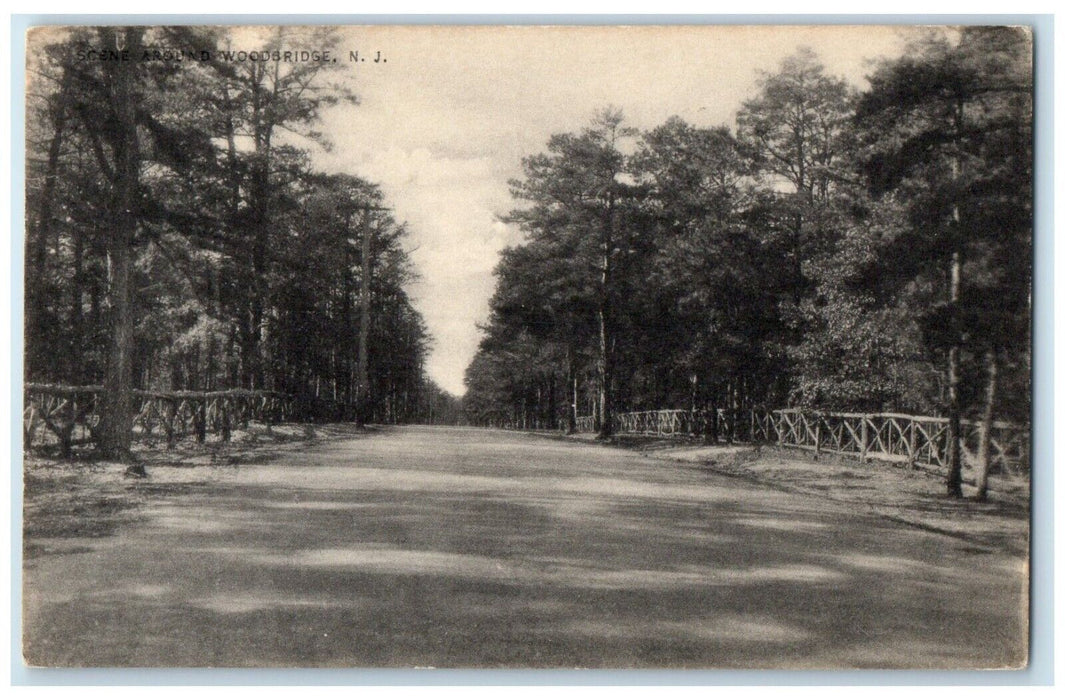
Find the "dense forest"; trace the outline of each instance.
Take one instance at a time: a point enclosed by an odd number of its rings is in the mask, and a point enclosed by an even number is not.
[[[986,416],[1027,423],[1030,409],[1030,337],[1033,216],[1032,43],[1025,29],[969,27],[925,34],[900,57],[875,66],[863,91],[828,73],[812,51],[800,50],[763,79],[735,116],[735,127],[694,125],[675,117],[644,133],[627,127],[619,108],[603,109],[583,131],[553,135],[543,153],[524,159],[524,177],[511,183],[516,206],[506,219],[524,231],[525,242],[504,251],[479,352],[467,370],[466,414],[476,424],[574,429],[577,415],[592,415],[602,437],[611,434],[613,413],[646,409],[787,407],[945,415],[955,421]]]
[[[229,45],[225,29],[174,27],[48,29],[28,65],[27,127],[26,382],[103,386],[99,447],[103,454],[121,455],[129,449],[131,390],[269,389],[298,397],[309,415],[380,422],[428,420],[454,409],[454,400],[427,379],[424,364],[430,341],[424,322],[405,291],[416,275],[404,247],[405,227],[392,217],[379,187],[357,176],[317,173],[311,164],[311,147],[330,145],[315,128],[322,111],[341,101],[358,102],[329,62],[195,60]],[[327,48],[336,42],[329,29],[291,29],[273,27],[256,47],[269,50],[295,43]],[[189,60],[151,60],[146,48],[184,46]]]
[[[480,349],[468,368],[463,408],[425,376],[430,337],[407,292],[416,275],[404,246],[409,231],[393,217],[379,185],[354,175],[317,172],[312,153],[330,144],[318,129],[320,115],[335,104],[359,102],[332,62],[197,60],[231,47],[226,29],[174,27],[44,29],[28,61],[25,322],[27,384],[102,385],[97,446],[105,456],[129,450],[133,390],[269,390],[297,397],[307,417],[380,422],[457,422],[510,427],[575,429],[577,416],[591,416],[600,435],[610,436],[616,412],[671,408],[708,412],[786,407],[949,416],[955,436],[961,419],[1028,421],[1030,409],[1033,167],[1031,34],[1022,28],[931,29],[903,53],[874,67],[863,90],[829,74],[812,51],[801,50],[764,76],[729,125],[696,125],[675,117],[644,132],[628,126],[620,108],[604,108],[583,130],[551,136],[543,153],[526,158],[506,221],[523,231],[524,241],[503,251]],[[274,28],[255,41],[266,52],[291,45],[336,46],[329,28]],[[188,60],[103,60],[121,53],[183,46]]]

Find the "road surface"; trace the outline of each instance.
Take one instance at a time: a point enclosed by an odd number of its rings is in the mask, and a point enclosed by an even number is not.
[[[187,478],[160,483],[161,471],[131,486],[147,495],[143,506],[107,536],[35,538],[24,566],[24,652],[30,664],[75,666],[543,667],[549,668],[656,667],[721,668],[995,667],[1023,665],[1026,651],[1026,562],[1021,558],[916,529],[811,496],[789,493],[612,448],[500,431],[410,427],[382,430],[307,447],[285,448],[240,466],[189,470]]]

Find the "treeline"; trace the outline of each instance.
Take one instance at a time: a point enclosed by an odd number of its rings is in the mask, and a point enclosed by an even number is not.
[[[137,60],[145,48],[179,46],[198,54],[229,47],[228,30],[213,27],[39,29],[29,38],[27,128],[26,382],[105,385],[98,440],[102,453],[120,456],[129,451],[131,389],[171,390],[261,389],[292,393],[314,417],[387,422],[418,421],[449,397],[425,377],[424,364],[430,340],[424,322],[405,291],[415,275],[403,246],[405,227],[391,216],[378,186],[356,176],[317,173],[310,163],[311,143],[329,144],[314,128],[323,109],[357,97],[335,79],[333,63],[189,61],[175,62]],[[265,28],[255,45],[272,49],[294,44],[328,48],[336,43],[329,29],[289,29]],[[85,55],[114,55],[125,48],[132,60],[87,60]]]
[[[1028,421],[1032,258],[1032,47],[1030,33],[1020,28],[969,28],[924,36],[900,58],[879,64],[864,92],[827,73],[814,53],[806,49],[783,61],[736,114],[736,128],[695,126],[675,117],[645,133],[626,127],[620,110],[606,109],[581,132],[554,135],[544,153],[524,159],[524,177],[511,184],[518,205],[507,217],[527,235],[525,243],[504,251],[484,338],[466,376],[465,408],[472,423],[572,429],[576,415],[593,415],[600,435],[611,434],[613,412],[665,408],[699,409],[803,406],[820,409],[938,414],[960,417]]]

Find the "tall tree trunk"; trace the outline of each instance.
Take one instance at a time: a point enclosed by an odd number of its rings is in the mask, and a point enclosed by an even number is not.
[[[346,419],[351,418],[354,413],[354,400],[352,362],[351,358],[354,344],[352,340],[354,323],[353,312],[353,297],[355,293],[353,268],[354,262],[351,253],[351,247],[345,238],[344,243],[344,252],[345,262],[342,280],[341,318],[342,328],[340,332],[340,343],[338,363],[338,370],[340,374],[341,399],[345,407]],[[350,230],[350,220],[344,229]]]
[[[599,379],[597,374],[594,381],[595,385],[589,397],[591,404],[591,409],[593,421],[593,430],[598,433],[601,427],[601,393],[598,388]]]
[[[230,97],[228,87],[223,80],[222,91],[225,115],[224,124],[227,146],[226,157],[229,194],[227,205],[228,226],[234,235],[240,228],[239,216],[241,197],[241,179],[238,152],[236,144],[236,129],[233,117],[235,109]],[[229,324],[226,348],[227,380],[229,387],[250,386],[250,380],[241,364],[241,360],[247,361],[250,344],[243,329],[244,324],[241,320],[239,334],[241,357],[236,356],[238,329],[236,324]],[[238,284],[240,298],[245,298],[244,293],[248,286],[241,280]],[[222,318],[220,297],[217,304],[218,318]]]
[[[600,379],[600,420],[598,438],[609,438],[613,433],[612,397],[611,393],[612,365],[610,356],[612,339],[609,327],[612,285],[611,272],[611,256],[613,245],[613,221],[614,195],[612,191],[609,195],[605,222],[603,227],[600,301],[598,310],[599,340],[598,367]]]
[[[728,441],[730,445],[738,440],[737,429],[738,404],[739,392],[739,384],[734,378],[730,383],[730,393],[729,428]]]
[[[718,404],[717,396],[720,390],[715,390],[714,395],[709,407],[709,413],[706,426],[707,432],[707,441],[713,444],[717,444],[719,437],[719,427]]]
[[[948,395],[949,405],[948,409],[949,429],[947,492],[949,496],[962,497],[962,478],[960,384],[960,348],[958,339],[953,339],[948,354]],[[952,253],[951,268],[951,276],[950,299],[952,306],[956,306],[960,297],[961,263],[959,251]],[[951,312],[956,317],[957,313],[956,309]]]
[[[217,384],[216,377],[220,366],[224,368],[222,361],[218,356],[222,351],[222,344],[216,336],[213,327],[208,332],[207,369],[206,368],[205,386],[208,391],[214,390]],[[211,266],[208,273],[209,285],[209,292],[211,297],[210,314],[215,319],[220,319],[222,311],[221,304],[221,284],[217,267]]]
[[[950,277],[950,297],[952,328],[951,344],[948,353],[949,432],[947,490],[949,496],[962,497],[961,415],[960,398],[960,340],[957,336],[959,323],[959,311],[958,307],[960,300],[962,265],[960,246],[960,233],[961,217],[960,207],[956,202],[952,208],[951,216],[955,241],[951,258]],[[964,103],[959,100],[955,107],[955,138],[961,139],[964,116]],[[956,184],[960,168],[956,155],[951,161],[952,177]]]
[[[984,410],[981,422],[981,427],[975,499],[982,501],[987,499],[988,481],[992,459],[991,450],[991,435],[993,424],[994,406],[996,398],[997,382],[997,356],[993,348],[986,351],[985,360],[987,379]]]
[[[609,388],[612,367],[609,358],[609,343],[606,317],[607,313],[605,300],[598,312],[599,330],[599,355],[598,359],[599,383],[599,425],[598,438],[609,438],[613,433],[613,418],[610,404],[611,400]]]
[[[696,372],[692,372],[689,377],[690,393],[689,391],[690,407],[693,419],[698,408],[698,375]]]
[[[267,305],[267,260],[270,226],[270,174],[272,163],[272,123],[266,103],[267,97],[263,85],[265,70],[262,64],[253,64],[251,68],[253,140],[255,151],[250,180],[250,231],[252,238],[252,294],[250,302],[250,334],[247,360],[253,389],[265,389],[265,361],[263,348],[265,313]]]
[[[567,387],[571,388],[572,392],[572,400],[568,406],[568,421],[567,434],[575,434],[577,430],[578,389],[575,368],[574,350],[571,346],[567,346]]]
[[[559,428],[558,421],[558,407],[557,402],[558,398],[557,387],[557,374],[551,373],[549,380],[549,395],[548,408],[545,427],[554,431]],[[565,390],[563,387],[562,395],[565,396]]]
[[[89,344],[84,336],[84,315],[82,306],[84,282],[84,244],[81,231],[76,228],[71,233],[74,245],[73,256],[73,268],[71,282],[71,318],[70,323],[72,340],[70,382],[81,385],[85,375],[83,353]]]
[[[129,460],[132,434],[132,382],[131,359],[133,348],[133,322],[130,293],[134,234],[137,222],[135,211],[139,177],[140,157],[135,111],[134,81],[137,62],[115,62],[107,62],[111,80],[110,97],[112,117],[114,165],[111,206],[111,230],[108,242],[110,336],[101,406],[97,445],[100,455],[112,459]],[[105,47],[119,49],[123,43],[132,55],[137,55],[144,28],[129,27],[124,30],[124,41],[120,41],[114,29],[100,29]]]
[[[253,292],[251,301],[249,362],[251,379],[250,388],[255,389],[264,389],[264,382],[263,334],[266,288],[266,267],[265,263],[266,249],[265,235],[263,231],[266,220],[264,216],[256,227],[255,242],[253,249]]]
[[[226,354],[228,387],[234,388],[239,386],[239,375],[236,358],[236,329],[233,323],[227,325]]]
[[[358,346],[357,423],[361,425],[368,422],[370,395],[368,363],[368,341],[371,312],[370,302],[372,265],[372,232],[369,209],[367,208],[364,215],[364,227],[361,244],[360,319]]]

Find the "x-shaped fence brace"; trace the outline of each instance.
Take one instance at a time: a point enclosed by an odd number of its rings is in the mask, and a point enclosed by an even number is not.
[[[870,459],[907,462],[913,465],[941,468],[948,466],[950,430],[947,418],[887,413],[830,413],[798,409],[737,411],[724,409],[716,409],[716,430],[711,430],[714,411],[666,410],[619,413],[614,415],[614,430],[619,433],[669,435],[689,434],[711,436],[719,440],[762,443],[858,457],[863,461]],[[1026,427],[1003,422],[993,422],[987,445],[992,471],[1025,473],[1029,467],[1030,430]],[[961,448],[964,464],[975,464],[979,459],[979,448],[982,426],[976,421],[962,421]],[[594,416],[579,416],[576,425],[578,432],[591,432],[595,427]],[[744,412],[749,418],[748,425],[743,425]]]
[[[135,436],[154,442],[156,428],[160,429],[168,447],[173,447],[177,439],[194,434],[202,443],[207,433],[220,434],[223,440],[228,440],[233,429],[239,426],[245,428],[251,420],[270,425],[295,418],[296,409],[294,397],[277,392],[234,389],[208,392],[185,391],[165,392],[133,391],[134,410],[133,429]],[[24,390],[23,435],[25,449],[48,440],[49,432],[59,446],[61,455],[68,456],[75,445],[95,442],[99,420],[98,410],[104,387],[27,384]]]

